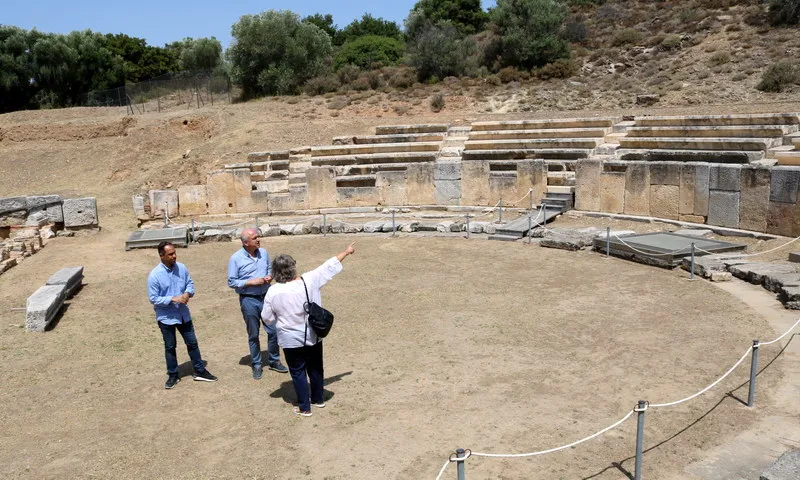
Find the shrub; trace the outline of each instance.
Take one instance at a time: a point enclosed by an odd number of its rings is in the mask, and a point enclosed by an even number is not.
[[[389,85],[395,88],[405,89],[410,87],[414,84],[415,80],[415,75],[412,69],[402,69],[394,72],[389,79]]]
[[[798,79],[798,72],[796,67],[791,63],[784,61],[780,61],[771,65],[763,72],[761,80],[756,88],[761,91],[768,92],[781,92],[785,86],[795,83]]]
[[[383,77],[379,71],[372,70],[364,73],[362,77],[366,79],[371,89],[376,90],[384,86],[385,82]]]
[[[429,105],[430,105],[430,109],[434,112],[439,112],[444,108],[445,104],[445,100],[444,96],[440,93],[436,93],[431,97]]]
[[[497,74],[498,77],[502,83],[507,83],[521,79],[520,78],[520,72],[516,68],[512,66],[508,66],[500,70]]]
[[[731,60],[730,54],[726,52],[715,52],[709,59],[709,64],[715,66],[719,66],[730,62]]]
[[[634,45],[640,41],[641,35],[638,31],[632,28],[625,28],[616,32],[612,38],[611,42],[612,46],[621,46]]]
[[[536,74],[540,79],[545,80],[556,78],[568,78],[574,75],[577,71],[577,67],[573,61],[566,59],[559,59],[537,70]]]
[[[683,39],[681,35],[675,34],[670,34],[665,37],[662,41],[660,45],[660,50],[666,51],[677,50],[681,48]]]
[[[399,116],[401,116],[405,114],[409,111],[409,107],[405,105],[396,105],[392,107],[393,111]]]
[[[443,78],[449,76],[460,76],[467,72],[467,59],[471,50],[475,47],[465,39],[461,39],[456,28],[446,23],[437,25],[427,24],[421,28],[413,42],[409,47],[410,55],[410,64],[416,69],[420,82],[434,78]]]
[[[588,28],[584,23],[573,18],[566,22],[561,32],[561,37],[572,43],[583,44],[588,40]]]
[[[338,76],[341,84],[348,84],[356,80],[361,74],[361,69],[354,65],[342,65],[337,71]]]
[[[340,96],[331,99],[328,103],[327,106],[328,109],[337,110],[344,108],[350,104],[349,99],[345,96]]]
[[[525,69],[542,66],[561,58],[569,58],[569,47],[565,40],[558,38],[557,34],[568,13],[568,9],[564,3],[556,0],[497,0],[496,7],[491,10],[490,18],[497,26],[502,42],[501,62],[505,66],[511,65]]]
[[[770,0],[769,8],[767,17],[771,25],[797,25],[800,21],[800,0]]]
[[[405,52],[405,46],[401,41],[393,38],[371,35],[353,38],[343,44],[335,56],[335,64],[337,68],[349,64],[366,69],[372,68],[375,64],[382,65],[393,65],[397,63]]]
[[[310,95],[320,95],[335,91],[342,85],[336,75],[332,74],[325,74],[313,78],[307,81],[303,88],[306,93]]]
[[[364,76],[360,76],[348,84],[350,89],[358,91],[363,91],[368,90],[372,87],[370,87],[369,79]]]

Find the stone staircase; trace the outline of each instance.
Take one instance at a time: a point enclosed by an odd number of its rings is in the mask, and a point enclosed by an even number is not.
[[[774,157],[779,165],[800,166],[800,133],[796,133],[788,136],[792,144],[785,150],[774,152]]]

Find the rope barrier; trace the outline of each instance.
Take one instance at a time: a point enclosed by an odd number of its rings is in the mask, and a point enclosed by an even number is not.
[[[769,342],[759,342],[759,346],[770,345],[779,341],[783,338],[790,332],[796,328],[800,323],[800,319],[798,319],[789,329],[776,339]]]
[[[640,250],[634,247],[625,241],[620,237],[616,234],[613,234],[614,237],[628,247],[638,253],[653,256],[669,256],[674,255],[678,253],[690,253],[689,251],[685,251],[690,247],[686,247],[668,252],[664,253],[653,253]]]
[[[761,255],[775,251],[791,244],[798,240],[800,240],[800,235],[784,244],[762,252],[758,252],[750,254],[743,254],[740,256],[745,257],[749,257]]]
[[[515,206],[520,202],[526,198],[530,195],[532,195],[532,189],[531,187],[525,195],[524,195],[519,199],[513,202],[508,202],[508,205],[512,205]]]

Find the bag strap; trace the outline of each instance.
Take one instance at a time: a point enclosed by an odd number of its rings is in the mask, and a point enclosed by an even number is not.
[[[306,346],[306,342],[308,325],[308,319],[310,308],[310,301],[305,281],[302,276],[300,278],[304,285],[304,289],[306,294],[307,301],[306,305],[304,309],[306,313],[306,319],[304,331],[304,337],[303,346]]]

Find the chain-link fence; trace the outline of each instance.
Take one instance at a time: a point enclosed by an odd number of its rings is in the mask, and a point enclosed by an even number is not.
[[[228,75],[204,71],[206,72],[182,72],[166,74],[149,80],[113,89],[89,92],[81,98],[80,105],[85,106],[124,107],[127,113],[132,115],[158,111],[199,108],[210,105],[231,103],[234,96]]]

